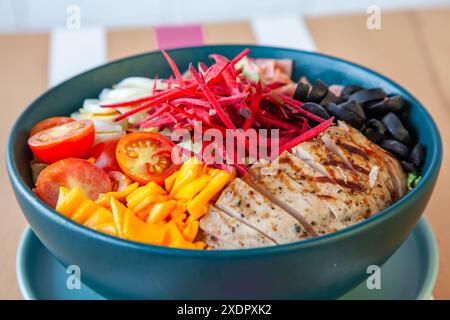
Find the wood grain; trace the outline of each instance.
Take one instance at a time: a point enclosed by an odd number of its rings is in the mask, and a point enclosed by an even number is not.
[[[324,17],[307,21],[319,51],[357,62],[378,71],[395,80],[415,95],[429,111],[438,124],[443,140],[444,146],[450,144],[450,105],[447,100],[450,66],[448,62],[448,54],[450,46],[448,33],[450,21],[450,11],[382,13],[382,30],[367,30],[366,25],[366,16],[355,16]],[[444,147],[444,159],[439,179],[434,192],[425,213],[429,219],[435,231],[440,251],[440,270],[434,294],[437,299],[450,299],[450,234],[448,230],[450,223],[450,216],[445,210],[449,207],[450,173],[450,155]]]
[[[207,24],[203,26],[205,41],[208,44],[254,44],[256,41],[253,32],[249,23],[247,22],[233,22],[231,23],[215,23]]]
[[[108,60],[114,60],[150,51],[157,49],[155,37],[153,28],[138,28],[140,29],[114,30],[107,31],[107,54]]]
[[[0,97],[2,113],[0,120],[0,148],[4,153],[10,128],[20,113],[29,103],[46,89],[47,85],[48,53],[48,34],[28,34],[26,35],[0,35],[0,70],[2,70],[2,77],[0,77]],[[0,199],[2,206],[2,223],[0,223],[0,233],[1,237],[0,246],[0,299],[20,299],[21,297],[16,280],[15,266],[16,250],[20,237],[25,225],[25,221],[15,199],[7,177],[4,155],[0,159],[0,184],[1,188]]]

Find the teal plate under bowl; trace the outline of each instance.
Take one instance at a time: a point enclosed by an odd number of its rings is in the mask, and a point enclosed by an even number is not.
[[[381,289],[369,290],[364,282],[343,296],[342,300],[357,299],[373,300],[380,299],[400,299],[421,300],[430,298],[436,279],[438,267],[438,252],[433,232],[427,221],[423,217],[408,238],[395,253],[381,268]],[[37,299],[58,300],[62,299],[73,300],[103,300],[104,298],[82,283],[80,289],[68,290],[67,285],[68,275],[64,267],[52,256],[35,235],[31,229],[27,227],[22,236],[17,253],[17,276],[21,292],[25,299]]]

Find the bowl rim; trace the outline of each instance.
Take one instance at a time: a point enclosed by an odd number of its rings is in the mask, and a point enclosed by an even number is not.
[[[435,148],[428,148],[426,152],[432,152],[431,161],[432,165],[423,173],[421,181],[415,188],[394,204],[370,217],[365,220],[332,233],[309,239],[271,246],[256,248],[241,248],[226,250],[198,250],[173,248],[142,243],[107,235],[79,224],[60,214],[48,206],[35,195],[19,175],[15,160],[13,145],[14,140],[21,123],[29,111],[47,94],[66,84],[74,79],[118,63],[149,55],[161,54],[161,50],[156,50],[126,57],[106,63],[78,74],[47,90],[28,105],[16,120],[10,131],[6,152],[6,165],[10,180],[16,192],[21,194],[37,210],[51,220],[85,236],[103,241],[110,244],[121,246],[135,250],[167,255],[177,255],[185,257],[221,257],[225,258],[236,257],[249,257],[257,255],[278,254],[304,249],[345,238],[360,232],[364,229],[373,227],[387,219],[399,209],[407,206],[426,184],[432,183],[432,178],[438,175],[442,161],[442,140],[437,125],[425,107],[407,90],[389,78],[371,69],[350,61],[330,55],[321,53],[282,47],[247,44],[230,44],[226,45],[207,45],[183,47],[167,50],[170,54],[180,51],[210,48],[212,53],[215,48],[233,48],[238,49],[251,48],[286,51],[293,53],[299,53],[310,56],[316,56],[344,64],[363,71],[379,78],[395,88],[421,109],[426,119],[430,123],[432,140]]]

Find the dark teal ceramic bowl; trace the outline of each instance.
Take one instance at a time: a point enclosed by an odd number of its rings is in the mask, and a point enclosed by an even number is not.
[[[411,102],[408,125],[428,150],[421,182],[415,189],[391,207],[361,223],[332,234],[305,241],[266,248],[224,251],[196,251],[167,248],[131,242],[99,233],[79,225],[60,215],[48,207],[31,192],[31,176],[28,163],[31,158],[27,145],[28,132],[35,123],[47,117],[71,114],[85,98],[97,96],[100,91],[129,76],[169,76],[170,70],[160,52],[154,52],[124,59],[97,68],[75,77],[46,92],[29,106],[18,119],[11,132],[7,152],[7,169],[18,201],[31,227],[43,244],[65,265],[79,265],[83,282],[107,298],[159,299],[236,298],[337,298],[365,279],[368,265],[381,265],[392,255],[416,225],[429,199],[436,181],[441,163],[442,149],[440,137],[435,124],[423,106],[408,92],[390,80],[372,71],[355,64],[320,54],[272,47],[250,46],[252,57],[289,58],[295,61],[294,78],[304,75],[311,79],[319,78],[331,84],[358,84],[367,87],[381,87],[389,93],[399,93]],[[187,68],[189,62],[206,61],[209,53],[218,53],[231,57],[241,51],[244,46],[204,46],[200,47],[171,50],[170,54],[181,69]]]

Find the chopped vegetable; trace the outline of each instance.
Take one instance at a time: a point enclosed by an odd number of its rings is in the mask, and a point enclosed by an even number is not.
[[[88,120],[82,120],[78,121],[70,122],[41,131],[32,136],[28,140],[28,144],[34,155],[39,159],[48,164],[70,157],[81,158],[87,155],[90,151],[93,145],[95,137],[94,127],[92,121]]]
[[[59,117],[53,117],[45,119],[36,124],[31,130],[30,132],[30,136],[32,136],[39,132],[58,126],[75,121],[75,120],[69,117],[61,116],[57,116]]]
[[[418,176],[415,174],[411,172],[409,172],[407,178],[407,185],[409,190],[411,190],[416,187],[419,183],[422,177],[423,176]]]
[[[154,181],[159,184],[163,184],[165,178],[171,175],[176,170],[177,165],[172,162],[171,158],[171,154],[174,143],[159,133],[147,132],[134,132],[126,135],[119,140],[116,150],[116,157],[119,165],[123,172],[133,180],[141,184],[145,184]]]
[[[113,138],[97,143],[90,153],[88,157],[95,159],[95,166],[106,171],[121,171],[116,159],[116,149],[119,139],[120,138]]]
[[[55,209],[58,199],[60,187],[64,187],[70,190],[74,188],[78,187],[85,196],[92,200],[96,200],[101,193],[106,193],[111,191],[111,182],[107,174],[102,170],[97,168],[87,160],[72,158],[68,158],[54,163],[49,166],[41,172],[36,183],[37,195],[47,204]]]

